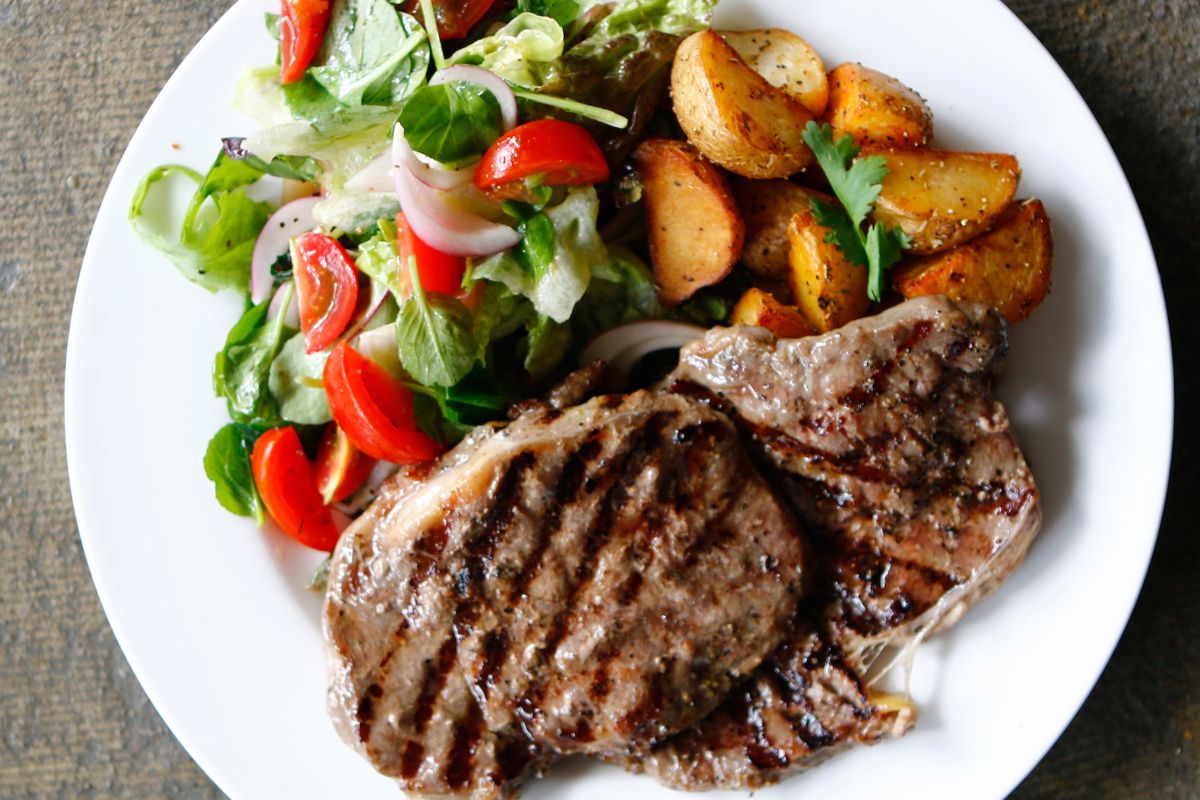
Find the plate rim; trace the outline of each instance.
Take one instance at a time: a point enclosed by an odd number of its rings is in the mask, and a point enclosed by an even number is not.
[[[217,19],[180,62],[145,111],[111,175],[97,210],[83,257],[71,308],[64,374],[64,435],[69,486],[80,542],[101,607],[125,660],[157,713],[191,759],[223,791],[232,784],[223,768],[200,755],[204,750],[176,716],[172,703],[159,693],[159,688],[144,680],[147,669],[137,648],[126,647],[132,637],[125,620],[110,613],[114,588],[95,571],[95,548],[100,547],[98,539],[85,531],[96,529],[89,521],[88,489],[79,472],[82,445],[73,400],[81,383],[78,314],[97,275],[94,232],[110,207],[124,207],[124,198],[116,197],[117,177],[127,172],[132,155],[149,135],[145,121],[182,80],[181,76],[199,55],[217,45],[243,8],[260,0],[238,0]],[[1057,724],[1034,762],[1026,766],[1004,793],[1009,795],[1045,758],[1087,701],[1124,635],[1144,587],[1151,560],[1161,534],[1171,470],[1176,419],[1174,360],[1165,296],[1153,246],[1144,217],[1128,177],[1108,137],[1077,86],[1050,51],[1003,0],[975,0],[1004,10],[1073,92],[1074,98],[1096,129],[1120,181],[1121,192],[1138,214],[1135,222],[1138,244],[1157,281],[1155,335],[1163,344],[1167,367],[1163,385],[1165,461],[1152,485],[1159,486],[1157,512],[1146,516],[1147,523],[1154,520],[1154,534],[1146,539],[1145,551],[1136,559],[1138,570],[1137,588],[1126,605],[1112,641],[1104,643],[1105,659],[1086,672],[1086,685],[1069,716]]]

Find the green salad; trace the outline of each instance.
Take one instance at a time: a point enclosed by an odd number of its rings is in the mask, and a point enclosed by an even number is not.
[[[213,389],[226,401],[230,420],[212,439],[203,461],[219,502],[230,511],[262,521],[268,512],[284,530],[309,547],[331,550],[340,526],[330,508],[361,496],[372,475],[433,458],[479,424],[503,418],[512,402],[538,395],[577,365],[581,349],[599,334],[632,321],[671,319],[711,326],[729,318],[728,291],[706,290],[668,308],[661,301],[649,266],[638,178],[627,166],[631,151],[649,135],[678,135],[666,92],[674,52],[683,38],[710,25],[713,0],[541,0],[396,3],[389,0],[286,0],[264,23],[278,44],[275,62],[246,70],[235,88],[234,106],[257,123],[257,131],[229,131],[207,173],[167,164],[145,176],[132,201],[129,220],[141,236],[164,253],[189,280],[210,291],[234,291],[245,297],[245,309],[213,361]],[[193,182],[195,191],[181,218],[160,226],[149,212],[176,181]],[[280,186],[280,202],[264,202],[249,188],[262,180]]]

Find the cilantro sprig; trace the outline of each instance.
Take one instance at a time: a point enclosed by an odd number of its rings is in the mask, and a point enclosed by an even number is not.
[[[874,223],[864,232],[863,228],[880,195],[883,180],[889,172],[884,156],[873,156],[856,160],[860,150],[848,134],[835,140],[831,124],[820,125],[810,121],[803,133],[804,140],[813,151],[841,206],[815,198],[811,200],[811,208],[818,223],[830,230],[826,240],[836,245],[851,263],[868,268],[868,297],[877,302],[882,300],[885,272],[901,260],[904,250],[911,246],[911,239],[898,228],[887,228],[880,223]]]

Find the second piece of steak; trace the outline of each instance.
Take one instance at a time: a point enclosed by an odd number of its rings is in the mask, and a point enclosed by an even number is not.
[[[639,750],[701,719],[788,636],[802,586],[803,545],[794,518],[772,494],[743,449],[734,426],[725,416],[690,398],[642,392],[625,397],[604,397],[564,412],[544,409],[525,414],[503,430],[480,430],[448,455],[421,483],[398,481],[343,535],[332,561],[324,622],[331,661],[330,709],[345,738],[410,791],[429,794],[498,795],[542,752]]]
[[[975,601],[999,584],[1022,560],[1041,523],[1040,494],[1011,430],[1005,408],[993,397],[990,384],[1007,351],[1006,324],[994,311],[937,297],[915,299],[821,337],[778,341],[761,329],[718,329],[686,348],[673,380],[681,390],[711,394],[750,436],[812,534],[823,575],[816,590],[828,594],[827,619],[839,629],[851,663],[865,670],[883,646],[949,626]]]
[[[922,298],[820,337],[778,342],[762,329],[715,330],[686,349],[672,381],[676,390],[706,397],[733,416],[753,441],[815,541],[813,591],[806,604],[809,631],[781,649],[711,717],[624,765],[679,788],[754,788],[814,764],[845,747],[905,733],[914,721],[914,709],[867,693],[862,682],[883,648],[910,643],[957,620],[970,604],[999,584],[1022,560],[1041,523],[1040,496],[1001,405],[991,395],[991,381],[1006,351],[1005,323],[993,312],[940,298]]]
[[[759,668],[752,679],[740,686],[705,720],[638,757],[613,759],[633,771],[648,773],[677,789],[698,790],[718,788],[754,789],[776,781],[790,772],[811,768],[847,748],[905,734],[915,720],[915,709],[903,699],[870,694],[856,670],[849,665],[834,638],[800,618],[793,637]]]

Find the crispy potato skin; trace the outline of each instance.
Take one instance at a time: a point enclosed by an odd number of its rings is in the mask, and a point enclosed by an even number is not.
[[[828,75],[829,93],[825,118],[832,126],[836,136],[851,135],[858,145],[877,144],[901,147],[921,147],[928,144],[933,134],[933,116],[931,110],[918,93],[894,78],[860,64],[848,63],[837,67]]]
[[[769,281],[787,281],[790,269],[790,243],[788,229],[794,214],[810,209],[810,200],[814,197],[829,198],[825,195],[786,180],[757,181],[735,178],[732,182],[734,194],[744,219],[746,228],[745,243],[742,255],[742,263],[759,277]]]
[[[730,324],[762,327],[768,330],[777,337],[787,339],[814,335],[817,331],[798,308],[781,303],[770,293],[759,288],[752,288],[741,297],[734,308]]]
[[[928,255],[952,250],[987,230],[1012,203],[1020,179],[1020,165],[1015,157],[1003,154],[954,152],[921,148],[907,149],[864,147],[859,157],[881,155],[886,159],[889,172],[883,182],[882,191],[872,216],[889,227],[898,227],[912,239],[911,253]]]
[[[752,69],[718,33],[708,30],[692,34],[680,44],[672,67],[671,88],[676,115],[689,141],[710,160],[736,174],[751,178],[782,178],[799,171],[814,162],[814,156],[802,139],[802,132],[813,116],[801,102],[774,86]]]
[[[790,274],[794,300],[801,312],[819,333],[828,332],[865,315],[871,306],[867,293],[868,270],[849,262],[835,245],[826,241],[829,230],[818,224],[810,209],[794,214],[789,225],[790,257]]]
[[[953,300],[986,304],[998,309],[1011,323],[1026,319],[1042,302],[1050,290],[1052,276],[1053,240],[1050,220],[1041,201],[1032,199],[1012,205],[1001,217],[990,231],[948,253],[915,260],[896,272],[893,279],[894,287],[907,298],[944,293]]]
[[[806,40],[784,29],[771,28],[734,32],[721,31],[721,35],[738,53],[750,67],[774,86],[788,93],[801,102],[815,118],[825,113],[829,98],[829,82],[824,63],[813,47]]]
[[[633,162],[643,181],[650,253],[660,299],[669,306],[684,301],[700,289],[725,279],[741,255],[744,239],[744,224],[725,175],[688,143],[664,139],[646,139],[633,153]]]

